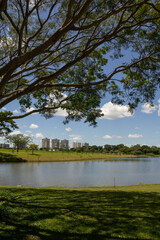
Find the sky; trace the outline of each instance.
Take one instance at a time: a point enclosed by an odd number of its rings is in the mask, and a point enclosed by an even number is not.
[[[92,145],[102,146],[106,144],[116,145],[119,144],[123,144],[127,146],[131,146],[137,144],[143,145],[156,146],[160,147],[160,100],[157,93],[157,96],[154,102],[155,106],[151,106],[148,102],[141,105],[135,110],[133,114],[130,113],[127,106],[116,105],[111,103],[107,98],[102,100],[101,109],[104,115],[103,118],[97,119],[98,125],[97,127],[92,127],[82,121],[78,122],[71,122],[65,126],[63,122],[66,112],[60,109],[53,118],[47,120],[38,113],[34,114],[22,119],[16,120],[16,121],[20,129],[16,129],[12,134],[16,134],[20,133],[31,136],[33,143],[38,144],[41,148],[41,142],[42,138],[46,137],[51,139],[53,138],[64,139],[68,139],[70,147],[72,147],[72,143],[76,141],[81,142],[86,142]],[[6,107],[6,109],[14,112],[14,114],[19,114],[19,107],[18,103],[14,102]],[[0,142],[3,143],[6,141],[2,138],[0,138]]]

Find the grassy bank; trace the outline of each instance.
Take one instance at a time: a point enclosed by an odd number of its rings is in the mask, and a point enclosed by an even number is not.
[[[133,158],[138,157],[135,155],[126,155],[122,154],[120,155],[116,154],[96,153],[84,153],[68,152],[56,151],[58,152],[46,151],[34,151],[34,154],[31,153],[31,151],[20,150],[18,153],[15,151],[13,153],[11,149],[0,149],[0,162],[5,162],[12,161],[10,162],[17,161],[43,161],[64,161],[83,160],[102,160],[100,159],[109,160],[120,160],[123,158]],[[137,156],[139,157],[146,157],[146,154],[145,156]]]
[[[56,240],[67,239],[77,240],[81,239],[85,240],[94,239],[140,239],[160,239],[160,185],[139,185],[139,186],[91,188],[30,188],[0,187],[0,210],[1,214],[0,231],[0,239],[7,240],[29,240],[33,239],[38,240]],[[6,211],[1,211],[5,204]]]

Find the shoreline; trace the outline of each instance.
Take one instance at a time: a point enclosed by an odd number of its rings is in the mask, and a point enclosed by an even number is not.
[[[113,154],[101,153],[93,153],[85,152],[81,153],[69,152],[53,152],[39,151],[35,151],[33,154],[24,150],[20,150],[17,154],[17,152],[13,152],[10,150],[0,150],[0,163],[15,162],[53,162],[74,161],[92,161],[90,160],[97,161],[102,161],[100,160],[109,161],[122,161],[133,160],[134,162],[134,159],[138,161],[138,159],[143,158],[154,157],[160,157],[159,155],[148,155],[150,154],[144,155],[137,155],[121,154],[117,154],[111,153]]]
[[[149,192],[159,192],[160,194],[160,184],[141,184],[143,183],[136,185],[115,186],[104,186],[98,187],[94,186],[78,187],[56,186],[39,187],[23,186],[17,185],[19,186],[1,186],[0,184],[0,190],[6,190],[17,189],[21,190],[25,189],[32,190],[48,190],[63,191],[92,191],[90,192],[99,191],[123,191],[128,192],[133,191],[140,192],[138,191]]]
[[[5,160],[0,160],[0,163],[9,163],[32,162],[37,162],[41,163],[50,162],[65,162],[82,161],[114,161],[128,161],[132,160],[134,161],[138,161],[137,159],[143,158],[147,158],[150,156],[137,156],[121,157],[117,157],[113,156],[115,157],[107,157],[99,158],[101,157],[80,158],[58,158],[60,159],[55,158],[51,159],[52,158],[33,159],[28,159],[24,158],[18,159],[19,158],[15,159]]]

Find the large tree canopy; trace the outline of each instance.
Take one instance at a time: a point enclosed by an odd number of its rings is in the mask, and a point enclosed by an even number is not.
[[[11,143],[13,143],[14,146],[17,150],[18,153],[19,149],[24,149],[31,140],[32,139],[28,136],[24,136],[23,134],[16,134],[18,135],[14,134],[16,135],[10,135],[6,136],[6,140]]]
[[[4,111],[0,112],[0,121],[1,126],[7,124],[7,129],[15,127],[14,119],[19,119],[36,112],[39,112],[47,117],[54,116],[58,108],[66,109],[68,115],[65,121],[84,119],[92,124],[96,124],[96,118],[102,115],[98,108],[102,97],[107,93],[111,94],[113,102],[121,104],[127,102],[131,108],[136,107],[139,102],[152,102],[156,91],[159,87],[160,81],[158,76],[159,72],[159,50],[160,4],[158,0],[11,0],[0,1],[0,108],[2,108],[17,99],[21,106],[21,114],[14,116],[12,112]],[[119,65],[114,68],[110,68],[109,59],[118,59]],[[128,54],[131,53],[128,62],[122,62],[124,54]],[[25,110],[32,107],[33,111],[27,112]],[[123,73],[121,79],[119,73]]]

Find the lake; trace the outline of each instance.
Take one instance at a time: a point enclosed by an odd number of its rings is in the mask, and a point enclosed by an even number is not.
[[[144,158],[130,159],[118,161],[104,161],[100,160],[96,161],[83,161],[61,162],[45,162],[37,163],[39,162],[19,163],[0,163],[0,185],[6,186],[7,185],[14,186],[18,185],[27,186],[34,186],[38,187],[43,186],[67,186],[71,187],[96,186],[113,186],[114,184],[118,186],[131,185],[136,185],[141,183],[148,184],[156,184],[160,183],[160,157],[155,158],[149,157],[151,158]]]

